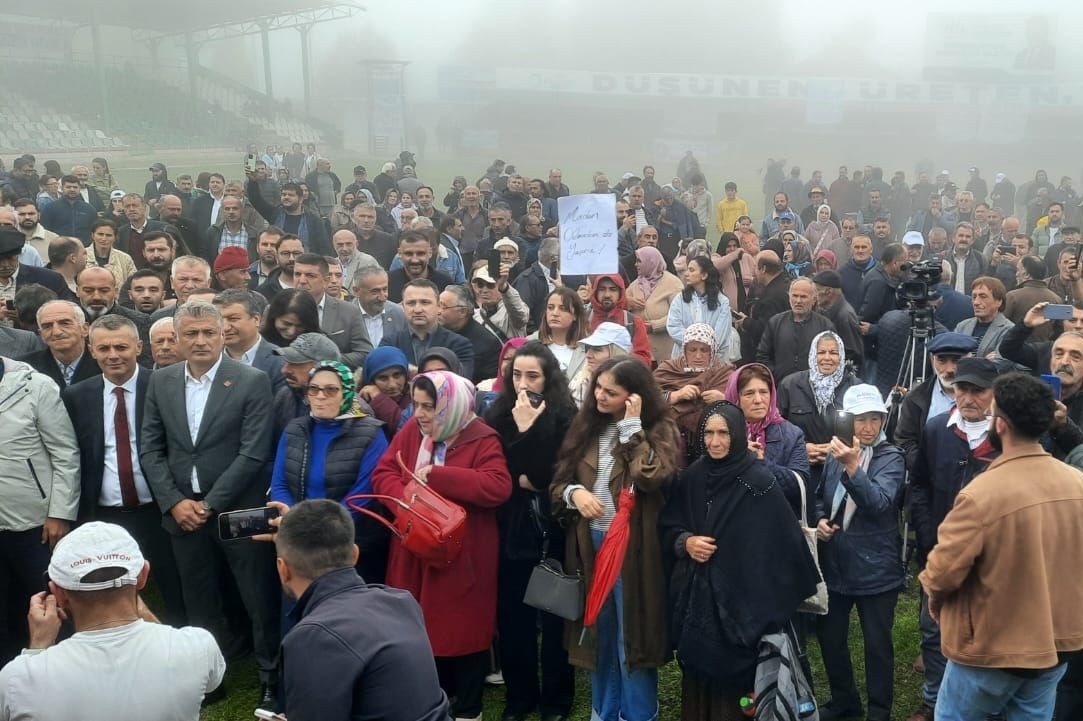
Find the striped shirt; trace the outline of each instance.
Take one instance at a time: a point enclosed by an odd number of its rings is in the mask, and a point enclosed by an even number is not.
[[[609,487],[612,471],[616,461],[614,450],[618,442],[622,445],[629,443],[634,435],[643,429],[640,417],[634,417],[609,424],[603,431],[599,438],[597,473],[591,491],[603,505],[603,513],[599,518],[589,520],[591,530],[607,532],[616,512],[616,505]],[[574,491],[586,487],[581,484],[571,484],[565,490],[562,497],[569,508],[576,509],[570,498]]]

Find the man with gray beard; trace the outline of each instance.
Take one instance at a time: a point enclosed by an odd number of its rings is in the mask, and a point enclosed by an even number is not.
[[[144,367],[152,367],[153,361],[149,337],[150,317],[134,309],[127,308],[117,303],[117,290],[115,278],[109,270],[101,267],[91,267],[83,270],[76,278],[76,293],[89,323],[106,314],[115,314],[132,321],[138,330],[140,339],[144,344],[138,360]]]

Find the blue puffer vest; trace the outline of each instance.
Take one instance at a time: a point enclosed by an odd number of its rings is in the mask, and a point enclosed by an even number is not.
[[[382,433],[383,423],[371,416],[363,416],[344,419],[341,424],[338,435],[331,441],[324,464],[324,481],[327,498],[340,501],[356,481],[359,465],[366,449],[377,433]],[[303,499],[305,495],[309,461],[311,427],[316,421],[309,416],[293,419],[287,426],[285,432],[286,437],[285,478],[290,491],[294,498]]]

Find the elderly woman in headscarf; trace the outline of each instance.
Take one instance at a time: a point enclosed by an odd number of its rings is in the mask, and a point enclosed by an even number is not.
[[[783,263],[787,272],[792,277],[807,276],[812,274],[812,259],[808,245],[793,231],[788,230],[781,233],[779,239],[783,245]]]
[[[838,270],[838,260],[836,255],[832,250],[826,249],[821,249],[815,254],[814,261],[814,273],[818,273],[830,270]]]
[[[804,599],[814,593],[820,574],[775,478],[749,445],[744,416],[738,407],[724,401],[709,405],[699,420],[694,439],[695,460],[675,481],[658,521],[664,553],[672,560],[668,604],[670,634],[683,672],[681,721],[739,721],[744,718],[739,700],[754,688],[760,637],[784,630]]]
[[[746,418],[750,448],[767,466],[774,476],[790,504],[795,516],[800,516],[802,499],[799,483],[809,484],[810,469],[802,430],[782,417],[778,409],[775,382],[770,370],[764,364],[750,363],[731,374],[726,387],[726,400],[740,407]]]
[[[904,452],[886,441],[884,430],[888,413],[878,389],[870,385],[854,385],[843,396],[843,409],[853,414],[854,438],[832,437],[822,479],[816,497],[817,536],[820,541],[821,567],[829,596],[828,615],[819,617],[817,632],[832,699],[824,708],[836,719],[860,714],[868,718],[890,719],[894,692],[894,654],[892,632],[896,602],[905,580],[905,569],[901,558],[902,540],[898,523],[900,497],[905,473]],[[853,606],[857,607],[865,647],[867,714],[861,714],[861,696],[853,677],[848,637]]]
[[[780,384],[778,390],[778,407],[781,414],[804,432],[805,446],[811,468],[813,488],[817,487],[834,429],[833,421],[835,411],[841,409],[843,394],[859,381],[847,367],[844,344],[840,336],[831,331],[824,331],[813,338],[809,351],[808,360],[809,369],[789,375]]]
[[[814,254],[821,249],[830,247],[833,242],[841,237],[840,229],[831,218],[832,209],[827,205],[823,204],[818,207],[816,219],[806,226],[804,234],[810,244]]]
[[[437,567],[422,561],[393,536],[387,564],[387,585],[409,591],[420,604],[441,679],[449,696],[456,698],[450,713],[455,718],[480,717],[489,650],[495,634],[499,540],[496,509],[511,496],[512,484],[498,434],[474,414],[475,387],[468,380],[447,371],[434,371],[416,376],[410,389],[416,414],[394,438],[372,474],[375,493],[402,499],[409,474],[400,467],[398,460],[441,495],[466,509],[466,531],[459,555],[449,565]]]
[[[694,434],[697,422],[704,407],[724,400],[727,381],[735,366],[720,359],[716,352],[714,328],[704,323],[695,323],[687,328],[681,355],[661,361],[654,372],[654,376],[662,391],[664,398],[673,410],[688,456],[692,451],[691,440]]]
[[[307,499],[325,498],[345,503],[350,496],[360,493],[372,493],[372,472],[388,445],[382,422],[362,412],[353,373],[339,361],[324,361],[316,364],[310,373],[306,392],[310,415],[293,419],[286,427],[279,442],[272,473],[270,499],[290,506]],[[368,583],[383,583],[389,539],[387,528],[351,508],[355,524],[355,537],[360,550],[357,569]]]
[[[653,246],[644,246],[637,249],[635,254],[637,277],[628,288],[626,295],[628,310],[642,318],[647,329],[653,357],[657,359],[671,356],[673,342],[665,328],[672,298],[683,290],[683,285],[679,278],[666,270],[666,261],[660,252]]]

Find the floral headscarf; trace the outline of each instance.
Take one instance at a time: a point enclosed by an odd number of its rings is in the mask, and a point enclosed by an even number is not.
[[[635,254],[641,265],[641,272],[635,283],[642,293],[645,299],[649,297],[662,279],[666,268],[664,256],[654,246],[645,246],[636,250]]]
[[[691,342],[699,342],[708,346],[711,352],[711,357],[708,363],[708,367],[715,363],[717,350],[715,346],[715,333],[713,327],[705,323],[693,323],[687,327],[685,331],[684,344],[682,348],[681,363],[684,364],[686,372],[702,372],[707,368],[691,368],[682,350]]]
[[[527,339],[523,337],[516,337],[508,340],[502,346],[498,356],[497,370],[497,374],[492,387],[493,392],[498,393],[502,391],[504,378],[503,367],[504,361],[508,353],[517,349],[526,343]]]
[[[740,407],[739,381],[749,368],[758,368],[764,371],[769,379],[770,396],[768,410],[764,419],[760,421],[747,421],[747,430],[750,439],[765,445],[766,441],[766,431],[769,426],[782,423],[784,419],[777,408],[777,395],[776,386],[771,372],[764,364],[752,363],[744,366],[730,376],[725,393],[726,400]]]
[[[842,338],[832,331],[824,331],[815,336],[812,340],[808,358],[809,372],[810,381],[814,394],[817,410],[821,413],[833,403],[835,393],[845,374],[845,350]],[[833,373],[825,376],[819,369],[816,361],[819,343],[825,339],[833,340],[837,344],[839,355],[839,364]]]
[[[790,275],[794,277],[801,275],[804,270],[810,266],[812,261],[810,251],[807,245],[795,236],[789,240],[784,239],[793,231],[788,231],[779,238],[790,247],[792,254],[792,261],[783,263]]]
[[[431,381],[437,394],[434,399],[435,415],[431,433],[427,434],[423,431],[421,446],[414,466],[415,470],[431,465],[444,466],[447,447],[446,441],[459,433],[476,417],[474,412],[476,391],[474,385],[466,379],[448,371],[431,371],[420,375],[413,381],[415,388],[418,378],[424,377]]]
[[[343,402],[339,410],[340,415],[351,413],[354,403],[356,387],[356,381],[351,371],[343,364],[337,361],[321,361],[315,365],[309,374],[309,381],[319,372],[328,371],[337,374],[340,379],[343,395]]]

